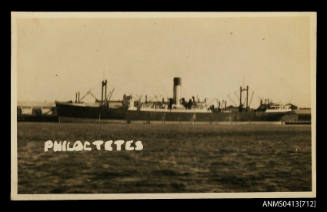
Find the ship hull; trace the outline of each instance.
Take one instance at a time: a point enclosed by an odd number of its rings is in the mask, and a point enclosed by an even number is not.
[[[125,115],[123,108],[113,108],[113,109],[105,107],[99,106],[101,105],[95,106],[89,106],[79,105],[71,103],[56,102],[56,107],[59,121],[60,120],[64,120],[64,118],[68,118],[87,119],[91,120],[97,119],[95,120],[108,119],[124,119]]]
[[[216,121],[224,122],[228,121],[243,122],[247,122],[251,121],[255,122],[274,121],[280,121],[295,120],[292,112],[284,112],[270,113],[253,111],[245,112],[231,112],[227,113],[223,112],[206,112],[178,111],[151,111],[123,110],[123,108],[116,108],[110,109],[99,106],[83,106],[72,103],[64,103],[56,102],[57,113],[59,121],[69,121],[78,122],[87,121],[112,120],[141,121],[191,121],[218,122]]]

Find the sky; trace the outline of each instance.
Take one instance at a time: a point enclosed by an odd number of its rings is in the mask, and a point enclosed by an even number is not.
[[[53,18],[41,17],[21,18],[16,20],[17,52],[17,101],[58,101],[74,100],[76,91],[80,91],[82,97],[89,89],[99,98],[101,98],[101,80],[108,79],[109,90],[114,89],[112,99],[122,99],[123,94],[130,94],[134,96],[147,95],[148,99],[155,98],[171,98],[173,94],[173,77],[182,77],[181,95],[187,99],[194,95],[202,99],[206,97],[215,104],[216,99],[227,100],[228,104],[238,103],[239,87],[249,85],[249,100],[253,92],[251,107],[257,107],[261,98],[268,98],[278,103],[291,103],[303,107],[310,107],[311,98],[310,41],[310,16],[289,16],[284,17],[192,17],[164,18],[160,17],[134,18],[100,18]],[[93,97],[87,97],[85,101],[94,101]]]

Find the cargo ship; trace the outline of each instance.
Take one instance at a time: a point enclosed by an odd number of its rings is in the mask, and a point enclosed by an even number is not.
[[[173,98],[165,99],[154,101],[148,101],[145,96],[145,101],[141,101],[141,98],[135,100],[135,97],[124,95],[123,100],[111,101],[109,95],[107,95],[107,80],[102,81],[101,100],[96,99],[95,103],[88,103],[82,102],[77,92],[75,102],[71,101],[65,102],[55,101],[56,109],[59,121],[106,120],[125,120],[128,122],[139,120],[150,121],[206,121],[210,122],[219,121],[278,121],[297,120],[296,106],[289,104],[285,105],[275,104],[270,101],[260,102],[260,106],[256,109],[250,108],[248,95],[249,91],[249,86],[244,88],[240,86],[240,101],[239,106],[227,106],[227,101],[219,102],[217,107],[212,106],[205,100],[201,102],[193,97],[188,101],[181,97],[181,78],[175,77],[173,81]],[[242,93],[246,92],[245,99],[242,99]]]

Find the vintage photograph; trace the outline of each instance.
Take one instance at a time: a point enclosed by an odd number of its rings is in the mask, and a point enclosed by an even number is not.
[[[16,200],[92,199],[228,198],[316,197],[316,35],[317,28],[316,13],[311,12],[112,12],[11,12],[11,23],[11,199]]]

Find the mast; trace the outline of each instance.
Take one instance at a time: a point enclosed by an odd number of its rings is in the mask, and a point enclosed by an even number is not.
[[[107,103],[107,80],[105,80],[105,103]]]
[[[241,85],[240,90],[240,100],[239,109],[241,112],[242,108],[242,92],[243,90]]]
[[[246,110],[248,110],[248,96],[249,86],[247,86],[246,89]]]
[[[103,80],[102,82],[101,95],[101,104],[106,104],[107,102],[107,80]]]

